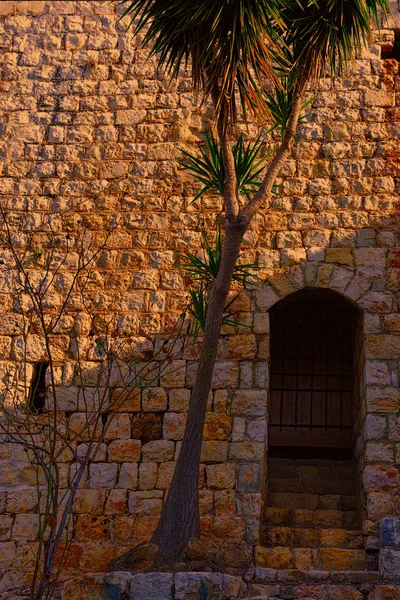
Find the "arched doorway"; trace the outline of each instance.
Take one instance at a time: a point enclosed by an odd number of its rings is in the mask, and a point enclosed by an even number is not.
[[[306,288],[283,299],[270,309],[270,382],[268,438],[268,462],[263,534],[263,543],[273,568],[363,570],[367,564],[360,519],[362,504],[356,458],[354,450],[363,411],[360,390],[362,367],[362,315],[358,308],[334,291]],[[284,567],[279,563],[284,556]]]
[[[269,442],[270,454],[298,455],[307,453],[314,454],[317,447],[324,457],[331,455],[351,457],[353,443],[354,387],[355,368],[354,363],[354,353],[358,311],[348,302],[335,293],[328,290],[304,290],[290,296],[273,307],[270,312],[271,343],[269,423]]]

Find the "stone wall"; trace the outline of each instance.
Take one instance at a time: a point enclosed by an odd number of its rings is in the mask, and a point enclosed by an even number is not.
[[[359,462],[365,496],[364,532],[370,536],[369,547],[377,547],[379,520],[398,511],[400,476],[400,397],[398,384],[400,349],[399,282],[400,271],[399,196],[400,89],[397,60],[380,60],[380,45],[393,43],[393,30],[383,30],[356,61],[344,81],[322,80],[306,122],[299,127],[297,141],[277,183],[282,186],[270,205],[256,217],[243,242],[243,260],[260,262],[259,283],[240,296],[237,306],[240,321],[251,327],[226,328],[221,342],[204,437],[200,495],[203,536],[216,546],[241,545],[249,549],[258,543],[266,449],[266,426],[268,399],[269,309],[280,299],[304,287],[321,287],[339,292],[362,310],[365,366],[360,385]],[[119,8],[107,1],[70,1],[0,2],[1,91],[0,195],[11,219],[26,223],[15,242],[23,245],[28,227],[39,235],[53,229],[60,234],[85,227],[95,245],[119,221],[97,265],[93,293],[98,306],[94,313],[112,320],[113,331],[143,340],[169,329],[185,304],[186,294],[182,273],[175,267],[176,253],[199,250],[201,221],[212,232],[222,204],[211,196],[191,205],[195,190],[194,183],[177,169],[181,148],[193,148],[207,122],[184,74],[177,82],[168,82],[118,19]],[[170,372],[154,382],[150,403],[144,389],[119,413],[74,502],[74,539],[66,571],[104,571],[110,560],[149,536],[157,521],[179,448],[195,368],[185,356]],[[0,569],[4,572],[0,592],[8,593],[21,578],[28,581],[37,516],[32,468],[17,448],[3,444],[0,449]],[[21,357],[13,317],[13,291],[2,278],[0,320],[2,374]],[[59,378],[66,393],[76,397],[79,391],[70,376],[69,334],[79,311],[75,309],[60,336]],[[33,337],[30,362],[42,359],[42,350]],[[66,459],[62,476],[69,478],[76,465]],[[50,309],[56,312],[62,301],[62,288]],[[92,366],[93,348],[87,348],[87,368]],[[77,420],[82,417],[78,405],[73,411]]]

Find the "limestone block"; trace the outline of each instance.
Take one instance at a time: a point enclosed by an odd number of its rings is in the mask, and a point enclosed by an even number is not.
[[[380,335],[368,335],[366,343],[366,358],[387,359],[393,360],[400,357],[400,349],[399,336],[387,334]]]
[[[247,333],[243,335],[228,336],[225,340],[225,356],[229,359],[238,359],[242,360],[255,358],[257,350],[257,343],[254,334]],[[243,319],[238,318],[239,322],[243,322]]]
[[[160,489],[153,492],[131,492],[129,495],[128,504],[129,512],[139,516],[144,517],[159,515],[161,513],[163,492]],[[157,495],[162,497],[154,497]]]
[[[171,389],[169,393],[169,410],[175,412],[187,412],[189,407],[190,395],[190,390],[186,389]]]
[[[240,415],[257,417],[261,417],[265,416],[266,410],[267,396],[265,391],[261,390],[240,390],[233,393],[231,412],[234,415]]]
[[[364,295],[359,301],[359,305],[366,310],[370,312],[381,313],[390,313],[392,310],[393,302],[393,298],[391,294],[383,292],[375,292],[371,291]]]
[[[247,427],[247,436],[250,441],[259,442],[264,442],[266,438],[267,428],[267,423],[265,418],[261,417],[261,418],[254,419],[249,421]]]
[[[168,462],[160,463],[158,470],[156,488],[159,489],[169,489],[172,479],[175,468],[176,463],[172,461]]]
[[[0,515],[0,540],[5,541],[9,541],[11,537],[11,532],[13,524],[13,521],[12,517],[4,515]]]
[[[186,414],[173,412],[169,412],[164,414],[163,435],[164,439],[171,440],[182,440],[183,438],[186,422]]]
[[[7,495],[7,513],[24,513],[38,510],[37,507],[38,498],[36,489],[9,489]]]
[[[73,511],[77,513],[89,513],[98,515],[102,513],[105,499],[105,490],[101,489],[78,489],[75,496],[73,503]]]
[[[111,489],[105,505],[104,513],[108,515],[124,514],[126,512],[127,502],[127,494],[126,490],[122,489]]]
[[[70,580],[64,584],[63,593],[63,597],[67,600],[80,600],[81,598],[85,598],[89,600],[106,600],[109,596],[107,590],[107,586],[105,583],[101,574],[85,574]]]
[[[137,388],[118,388],[113,391],[111,401],[110,408],[115,411],[124,412],[136,412],[140,411],[141,407],[141,390]]]
[[[229,401],[229,391],[225,389],[218,389],[212,394],[214,395],[213,402],[213,408],[214,412],[219,413],[227,413],[227,408]]]
[[[93,462],[106,462],[107,458],[107,446],[105,443],[101,443],[99,446],[95,445],[95,447],[91,446],[89,450],[89,443],[80,443],[77,447],[77,455],[81,460],[86,456],[89,451],[90,461]]]
[[[288,569],[293,568],[294,564],[290,549],[282,547],[268,548],[261,546],[255,546],[255,562],[257,567],[263,567],[268,569],[268,571],[276,569]]]
[[[118,466],[114,463],[95,463],[89,465],[89,480],[91,488],[112,488],[116,485]]]
[[[261,493],[251,493],[249,494],[244,494],[240,496],[240,502],[243,516],[248,517],[260,517],[261,509]]]
[[[322,569],[325,570],[338,570],[342,571],[351,570],[364,570],[366,565],[365,560],[365,550],[358,550],[336,549],[321,548],[320,552]]]
[[[234,459],[249,461],[262,462],[264,457],[264,444],[259,442],[232,442],[229,446],[229,458]]]
[[[161,374],[160,381],[162,387],[173,388],[185,388],[186,365],[186,361],[176,359],[170,365],[166,365],[163,369]]]
[[[255,570],[254,575],[254,579],[256,582],[267,583],[272,582],[277,580],[277,570],[272,568],[258,567],[256,567]]]
[[[259,492],[261,488],[261,469],[259,464],[255,463],[251,463],[240,466],[237,487],[238,491],[243,492]]]
[[[383,248],[356,248],[354,251],[355,262],[361,274],[368,276],[378,276],[382,274],[386,264],[386,250]]]
[[[162,412],[167,410],[168,399],[166,391],[162,388],[156,387],[151,387],[143,390],[142,395],[142,410],[145,412]]]
[[[118,483],[118,488],[129,489],[136,489],[138,480],[138,467],[137,463],[127,462],[129,463],[123,463],[120,467],[120,471]]]
[[[365,491],[378,491],[389,490],[397,487],[400,483],[400,476],[399,471],[395,466],[379,465],[367,465],[364,470],[363,475],[363,480]]]
[[[395,509],[395,504],[389,492],[370,492],[367,497],[367,513],[370,519],[378,520],[393,513]]]
[[[388,363],[381,361],[375,361],[367,360],[365,367],[365,375],[367,384],[383,385],[388,385],[391,381],[390,376],[390,372],[389,368]]]
[[[142,460],[145,462],[164,462],[172,460],[174,455],[174,451],[175,445],[173,441],[167,440],[150,441],[142,446]]]
[[[8,568],[15,558],[16,554],[16,546],[14,542],[0,542],[0,567],[4,568]]]
[[[380,571],[385,579],[397,579],[400,571],[400,551],[391,549],[384,549],[380,551],[379,562]]]
[[[390,444],[382,443],[378,443],[368,442],[366,446],[365,452],[365,456],[366,462],[394,463],[394,455],[393,446]]]
[[[366,392],[367,408],[368,412],[396,412],[400,407],[400,388],[384,387],[384,388],[372,386],[367,386]]]
[[[201,460],[202,463],[211,463],[224,462],[227,460],[228,450],[228,442],[224,441],[203,441],[202,445]]]
[[[244,541],[245,537],[245,521],[243,517],[228,515],[217,516],[213,521],[213,532],[216,537],[225,541],[229,541],[235,543],[240,543]]]
[[[287,268],[294,265],[298,264],[298,263],[306,260],[306,250],[302,248],[295,249],[291,249],[283,248],[280,261],[283,268]],[[259,308],[266,308],[261,305],[259,303]]]
[[[235,483],[235,467],[231,462],[226,464],[222,464],[210,465],[206,466],[206,470],[207,486],[211,488],[224,489],[230,489],[234,487]]]
[[[236,499],[234,490],[222,490],[214,492],[214,496],[215,514],[218,516],[226,514],[236,514]]]
[[[400,520],[394,517],[386,517],[381,521],[380,528],[380,540],[382,547],[389,547],[395,550],[400,550]]]
[[[110,538],[110,517],[106,516],[80,515],[76,518],[75,529],[75,538],[78,540],[103,541]]]
[[[284,231],[276,233],[276,245],[278,249],[287,248],[294,248],[302,246],[302,240],[301,233],[296,231]]]
[[[208,412],[206,416],[203,439],[208,441],[209,440],[224,440],[228,439],[231,433],[232,429],[232,419],[230,416],[220,413],[212,413]]]
[[[38,517],[36,514],[16,514],[15,521],[13,529],[13,539],[17,540],[26,539],[34,541],[38,533],[39,526]]]
[[[131,426],[130,419],[128,414],[121,414],[117,413],[113,417],[111,422],[105,434],[105,441],[114,440],[129,439],[131,436]]]
[[[258,308],[262,310],[267,310],[277,302],[281,299],[274,290],[269,286],[267,286],[261,289],[256,290],[256,303]]]
[[[158,413],[147,413],[141,412],[133,415],[132,418],[132,430],[131,432],[132,438],[141,440],[142,443],[146,443],[152,441],[162,438],[162,415]]]
[[[214,389],[232,388],[238,386],[239,376],[239,367],[236,361],[221,361],[216,361],[213,374],[211,387]]]
[[[139,467],[139,490],[149,490],[155,488],[157,479],[157,475],[158,469],[157,464],[153,463],[142,463]]]
[[[396,600],[400,600],[400,587],[396,585],[379,585],[370,592],[368,596],[368,600],[390,600],[388,599]]]
[[[386,429],[387,425],[385,416],[367,414],[364,423],[364,435],[367,440],[372,439],[380,439],[386,437]]]
[[[129,439],[124,440],[114,440],[109,444],[108,449],[108,460],[112,462],[132,462],[136,463],[140,460],[141,446],[141,442],[137,440]]]
[[[388,422],[389,434],[388,438],[392,441],[400,441],[400,417],[396,414],[390,414],[388,417]]]

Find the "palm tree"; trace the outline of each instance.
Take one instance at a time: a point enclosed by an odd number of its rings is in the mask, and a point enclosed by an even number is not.
[[[152,45],[151,54],[157,55],[159,64],[173,77],[177,77],[180,67],[190,67],[194,88],[213,101],[224,174],[223,194],[225,215],[225,235],[219,270],[209,294],[202,348],[191,398],[184,438],[167,499],[152,540],[165,560],[174,561],[182,555],[191,536],[199,537],[198,474],[206,409],[226,301],[229,291],[243,236],[255,214],[266,206],[278,173],[289,154],[299,120],[306,86],[316,84],[323,70],[329,70],[332,75],[340,76],[348,62],[367,40],[374,23],[378,24],[378,11],[389,12],[388,0],[123,0],[127,6],[123,16],[129,17],[135,34],[145,30],[143,45]],[[232,137],[240,106],[244,113],[261,123],[274,119],[282,134],[281,140],[256,192],[249,198],[239,194]],[[264,90],[265,78],[275,86],[275,94],[266,94]]]

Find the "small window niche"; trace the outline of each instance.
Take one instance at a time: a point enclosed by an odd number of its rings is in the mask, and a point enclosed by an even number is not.
[[[382,44],[381,49],[381,58],[385,60],[386,59],[394,59],[400,62],[400,30],[394,31],[394,39],[393,43]]]
[[[29,392],[29,398],[28,400],[29,406],[34,413],[38,414],[42,414],[45,406],[46,384],[46,374],[48,366],[49,366],[47,362],[39,362],[34,365],[34,369]]]

